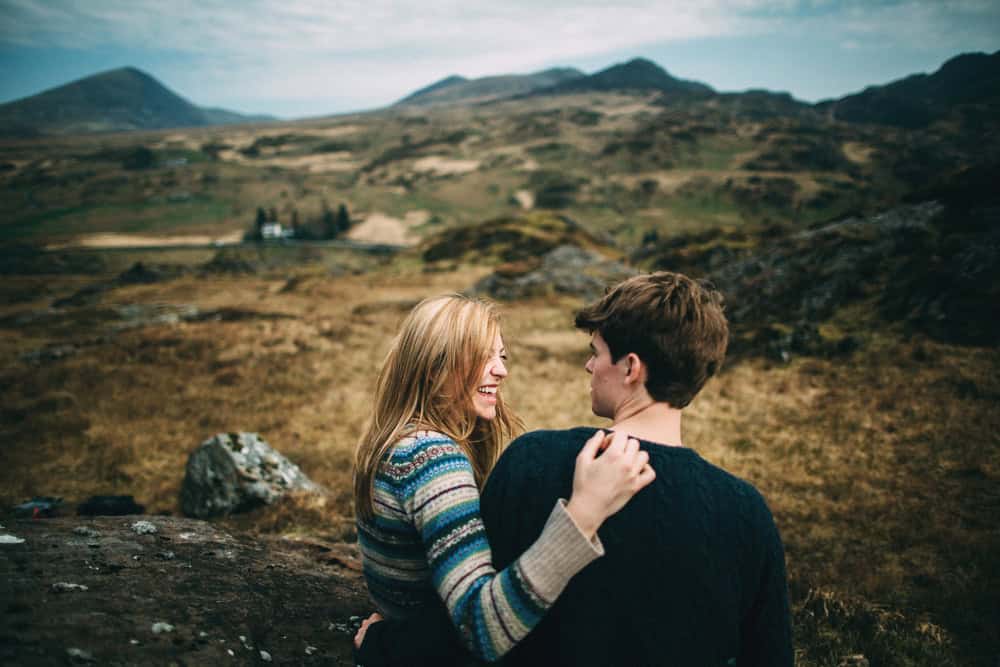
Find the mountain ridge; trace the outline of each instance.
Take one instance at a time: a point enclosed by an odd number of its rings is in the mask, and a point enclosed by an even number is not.
[[[916,73],[885,84],[868,86],[862,91],[812,104],[797,100],[787,93],[756,89],[739,92],[720,92],[702,82],[675,77],[655,62],[639,56],[587,75],[575,68],[558,67],[527,74],[501,74],[471,79],[455,73],[410,93],[388,108],[425,108],[454,105],[469,105],[583,92],[638,91],[660,92],[660,103],[711,103],[741,114],[759,117],[821,113],[837,121],[886,125],[912,129],[921,128],[949,116],[956,107],[971,108],[974,115],[983,116],[1000,111],[1000,51],[992,53],[964,53],[947,60],[932,74]],[[243,114],[224,109],[198,107],[140,69],[130,66],[101,72],[0,106],[0,136],[27,137],[44,135],[195,127],[277,120],[271,116]]]
[[[880,85],[869,86],[860,92],[817,103],[816,108],[829,113],[836,120],[879,124],[914,129],[922,128],[946,116],[954,108],[961,105],[982,104],[993,110],[1000,111],[1000,49],[992,54],[978,53],[964,53],[949,59],[931,74],[917,73]]]
[[[552,68],[525,75],[508,74],[494,75],[472,79],[457,75],[452,75],[411,93],[397,102],[392,106],[432,106],[448,104],[463,104],[488,102],[528,94],[535,90],[544,89],[586,75],[574,68]]]
[[[645,58],[637,57],[623,63],[617,63],[595,73],[575,80],[560,83],[546,89],[535,91],[537,95],[598,91],[604,92],[614,90],[654,90],[666,93],[678,94],[689,97],[706,97],[717,94],[715,90],[706,84],[695,81],[676,78],[655,62]]]

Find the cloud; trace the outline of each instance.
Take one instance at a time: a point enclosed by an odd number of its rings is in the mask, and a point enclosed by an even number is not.
[[[313,0],[249,0],[241,3],[182,0],[166,3],[159,0],[112,1],[6,0],[0,8],[0,39],[7,43],[65,47],[101,45],[111,42],[123,47],[157,44],[180,51],[250,53],[260,48],[280,52],[361,52],[380,49],[480,48],[484,50],[522,48],[551,53],[587,48],[610,49],[653,40],[683,39],[728,33],[738,28],[738,13],[777,3],[766,0],[694,3],[665,0],[639,0],[616,6],[588,0],[558,0],[544,4],[519,0],[504,3],[445,0],[402,2],[387,0],[338,0],[330,3]]]
[[[859,35],[896,33],[917,41],[933,34],[960,37],[976,31],[997,34],[1000,11],[992,0],[704,0],[632,0],[620,3],[592,0],[508,0],[504,2],[473,0],[246,0],[238,3],[225,0],[87,0],[4,0],[0,5],[0,44],[73,48],[112,46],[127,48],[161,48],[175,51],[247,59],[264,54],[351,57],[355,60],[406,53],[406,58],[419,60],[459,54],[473,64],[494,62],[501,54],[507,62],[535,63],[670,41],[781,30],[812,21],[827,21],[832,29]]]

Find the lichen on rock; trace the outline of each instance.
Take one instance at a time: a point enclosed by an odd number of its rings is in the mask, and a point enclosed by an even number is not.
[[[200,518],[223,516],[249,510],[262,505],[270,504],[292,491],[322,493],[323,489],[312,481],[293,463],[276,451],[256,433],[221,433],[207,440],[190,455],[181,491],[181,509],[185,515]]]

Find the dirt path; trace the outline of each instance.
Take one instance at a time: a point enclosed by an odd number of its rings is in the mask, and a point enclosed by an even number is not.
[[[204,235],[182,235],[160,236],[114,233],[98,233],[81,235],[70,241],[47,245],[47,249],[57,249],[87,247],[113,247],[118,248],[152,246],[177,246],[222,244],[237,243],[242,239],[243,231],[234,231],[219,236]]]
[[[432,173],[440,175],[457,175],[472,172],[479,168],[480,164],[479,160],[471,160],[455,159],[439,156],[430,156],[419,159],[414,163],[413,168],[417,172]]]

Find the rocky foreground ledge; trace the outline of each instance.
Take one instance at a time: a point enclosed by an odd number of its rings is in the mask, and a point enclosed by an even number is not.
[[[269,536],[255,537],[229,534],[205,521],[170,517],[127,516],[86,518],[0,519],[0,663],[23,665],[83,664],[117,665],[288,664],[351,665],[351,637],[358,618],[370,612],[355,545]]]

